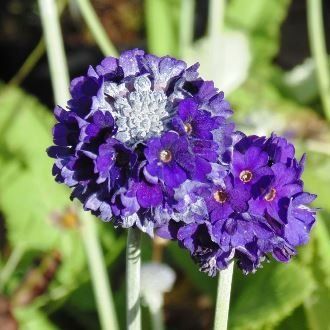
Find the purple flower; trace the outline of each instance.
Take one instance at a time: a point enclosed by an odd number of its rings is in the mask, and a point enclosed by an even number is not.
[[[284,225],[283,232],[284,237],[288,243],[294,246],[302,245],[307,243],[309,239],[309,233],[312,227],[315,222],[315,218],[316,210],[310,208],[306,206],[312,202],[317,196],[307,193],[298,193],[295,197],[291,199],[288,209],[287,223]]]
[[[218,117],[212,116],[210,112],[203,110],[198,110],[199,104],[195,99],[191,98],[189,99],[185,99],[180,102],[178,107],[177,116],[173,119],[172,123],[173,127],[178,133],[182,135],[186,135],[192,138],[206,140],[212,140],[213,138],[212,131],[215,129],[220,127],[221,123],[224,123],[225,121],[223,117]]]
[[[108,186],[109,191],[116,186],[119,187],[125,185],[126,179],[129,174],[128,171],[133,168],[137,161],[137,157],[135,153],[131,150],[126,147],[121,143],[117,140],[113,138],[106,139],[106,143],[100,145],[99,149],[98,154],[95,160],[95,171],[99,176],[96,183],[101,183],[107,180]]]
[[[266,214],[279,221],[285,222],[287,218],[287,212],[291,197],[298,193],[302,192],[302,187],[297,181],[297,173],[294,168],[289,168],[285,165],[281,163],[275,163],[271,168],[274,174],[274,180],[270,185],[268,190],[264,193],[254,200],[251,200],[250,204],[251,212],[264,216],[267,215]]]
[[[162,225],[178,212],[175,208],[181,201],[175,199],[175,191],[188,179],[206,182],[214,162],[224,153],[229,151],[231,146],[228,142],[232,133],[228,131],[215,142],[212,132],[226,127],[228,118],[232,112],[228,103],[220,92],[209,82],[204,82],[198,73],[198,63],[188,68],[185,62],[168,56],[162,57],[146,54],[141,50],[135,49],[121,54],[119,58],[107,57],[97,66],[88,68],[86,75],[73,79],[70,86],[71,99],[67,103],[67,111],[60,107],[56,107],[54,112],[58,123],[53,127],[54,145],[48,149],[48,155],[56,160],[52,170],[55,180],[72,188],[71,197],[81,201],[86,209],[107,222],[112,220],[115,225],[125,227],[136,226],[152,235],[154,228]],[[185,124],[194,130],[188,132],[182,131]]]
[[[290,143],[283,137],[279,137],[277,136],[273,133],[269,139],[265,142],[265,150],[268,154],[272,163],[282,163],[288,165],[286,166],[291,166],[295,154],[295,150],[294,146]]]
[[[144,153],[148,163],[146,166],[146,170],[149,175],[153,177],[156,177],[165,185],[171,188],[177,187],[190,177],[195,171],[195,164],[194,155],[190,152],[188,140],[184,137],[180,137],[176,132],[167,132],[159,138],[154,138],[149,140]]]
[[[317,197],[303,191],[303,184],[301,180],[305,157],[299,162],[294,158],[294,147],[284,139],[272,135],[269,139],[255,136],[247,137],[242,134],[234,134],[232,138],[238,140],[234,146],[231,165],[229,169],[220,164],[213,164],[211,172],[208,176],[209,182],[201,183],[187,182],[175,190],[175,196],[182,201],[175,206],[176,210],[180,212],[180,216],[174,215],[171,220],[157,230],[157,234],[165,238],[177,240],[181,247],[187,249],[202,271],[213,277],[220,270],[228,267],[229,262],[236,260],[238,266],[245,274],[256,271],[271,254],[277,261],[288,262],[296,253],[296,246],[304,244],[308,241],[310,231],[315,221],[315,210],[307,206]]]
[[[211,185],[207,191],[204,196],[206,205],[210,216],[210,221],[214,222],[220,219],[225,219],[234,213],[242,213],[248,211],[248,202],[251,196],[249,191],[240,183],[235,183],[233,176],[230,174],[223,179],[223,184],[217,185]]]
[[[255,146],[248,147],[243,154],[235,149],[234,150],[233,154],[232,167],[232,172],[235,180],[242,183],[250,189],[252,194],[255,198],[259,196],[268,189],[271,182],[273,178],[273,172],[269,166],[268,167],[269,158],[268,154],[259,147]]]

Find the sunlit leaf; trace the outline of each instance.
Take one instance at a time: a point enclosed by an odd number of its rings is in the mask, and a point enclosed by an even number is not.
[[[26,307],[24,308],[16,309],[15,311],[15,315],[18,321],[20,326],[19,327],[20,330],[58,330],[60,329],[53,324],[52,324],[45,314],[42,313],[42,312],[30,307]]]
[[[1,166],[0,179],[0,208],[4,215],[10,243],[14,246],[21,246],[26,250],[48,251],[54,248],[60,252],[62,259],[62,265],[56,279],[63,283],[73,282],[75,276],[79,275],[85,264],[83,249],[78,233],[62,229],[54,224],[54,215],[63,213],[70,203],[68,190],[55,182],[51,174],[52,160],[48,158],[45,151],[47,147],[51,145],[51,129],[53,121],[51,113],[34,98],[28,95],[18,88],[8,88],[2,91],[0,98],[0,162]]]
[[[254,62],[256,65],[260,65],[260,61],[268,61],[275,56],[279,46],[279,42],[280,26],[287,13],[288,8],[291,1],[289,0],[260,0],[252,2],[243,0],[233,0],[228,3],[226,14],[227,22],[230,27],[242,29],[249,34],[253,53],[254,55]]]
[[[315,286],[313,279],[308,269],[299,266],[297,262],[294,261],[288,264],[268,264],[262,269],[258,270],[255,275],[251,275],[242,280],[242,285],[233,302],[231,308],[231,315],[230,319],[231,329],[239,330],[247,329],[251,330],[269,326],[275,325],[288,316],[311,294]]]

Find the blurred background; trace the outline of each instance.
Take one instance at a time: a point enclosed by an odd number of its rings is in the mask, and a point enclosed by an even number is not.
[[[329,55],[330,41],[330,0],[272,0],[91,0],[91,4],[108,37],[112,47],[118,51],[138,47],[159,55],[171,55],[182,58],[190,64],[200,61],[202,78],[215,80],[217,88],[224,91],[234,110],[238,128],[249,134],[269,135],[272,131],[284,135],[296,144],[298,157],[307,151],[307,164],[304,176],[307,191],[319,194],[315,206],[322,208],[308,245],[299,249],[299,254],[289,265],[281,265],[271,261],[255,274],[244,276],[236,269],[234,277],[229,329],[301,329],[330,330],[330,116]],[[96,329],[100,328],[77,212],[69,199],[69,191],[55,183],[51,175],[51,162],[44,151],[51,143],[52,112],[54,101],[37,0],[2,0],[0,15],[0,305],[0,330]],[[166,263],[174,270],[176,277],[173,289],[165,294],[164,317],[167,329],[212,329],[217,280],[199,272],[187,253],[174,244],[143,237],[143,260]],[[96,65],[105,55],[83,8],[86,0],[57,1],[71,78],[85,73],[89,65]],[[112,225],[99,222],[97,228],[113,292],[120,328],[125,328],[125,231],[113,229]],[[151,328],[148,307],[143,307],[143,329]],[[325,42],[329,52],[321,49]]]

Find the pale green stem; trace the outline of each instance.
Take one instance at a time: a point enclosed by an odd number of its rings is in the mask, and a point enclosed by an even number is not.
[[[173,12],[171,9],[171,5],[169,0],[144,0],[145,17],[147,37],[148,47],[149,51],[157,55],[163,56],[166,55],[175,55],[177,51],[177,37],[176,32],[172,23],[173,17]]]
[[[95,218],[85,211],[81,211],[81,232],[86,253],[94,291],[96,299],[97,308],[99,315],[102,329],[106,330],[110,329],[116,330],[118,328],[112,294],[107,277],[107,273],[105,265],[105,262],[100,244],[98,239]]]
[[[69,77],[61,32],[56,4],[55,0],[38,0],[42,25],[44,33],[49,64],[55,100],[57,104],[65,104],[69,98]]]
[[[34,68],[43,55],[45,51],[45,46],[44,39],[42,36],[36,46],[29,55],[20,68],[17,72],[11,79],[8,83],[8,85],[20,85]],[[58,10],[60,16],[62,13],[67,3],[67,1],[65,0],[63,1],[59,1],[58,4]]]
[[[217,70],[218,67],[219,55],[221,51],[222,43],[222,39],[224,23],[225,4],[225,0],[210,0],[209,4],[208,19],[207,33],[210,41],[209,44],[209,61],[210,65],[215,69],[211,77],[209,78],[216,79],[219,74]]]
[[[15,270],[24,254],[25,250],[25,248],[20,245],[19,245],[14,248],[14,249],[10,255],[6,263],[0,273],[0,291],[3,291],[2,290],[9,279]]]
[[[107,279],[107,275],[103,257],[96,230],[94,227],[94,218],[88,214],[82,211],[82,226],[81,230],[91,274],[92,282],[94,289],[98,311],[103,330],[117,329],[117,324],[113,305],[114,306],[109,284]],[[55,0],[38,0],[45,40],[55,98],[56,104],[65,104],[69,97],[68,89],[69,83],[69,77],[68,70],[60,27],[57,9],[55,4]]]
[[[214,330],[227,330],[228,317],[229,313],[230,298],[232,281],[233,274],[234,262],[232,261],[225,270],[220,271],[219,276],[217,294],[216,308],[215,315]]]
[[[225,6],[226,2],[225,0],[210,0],[209,3],[208,19],[208,23],[207,32],[209,36],[217,36],[223,31],[224,23]]]
[[[152,308],[150,308],[151,321],[152,325],[152,329],[155,330],[164,330],[164,324],[163,317],[162,308],[160,308],[156,310],[152,310]]]
[[[16,86],[20,85],[33,69],[40,59],[44,53],[45,51],[45,46],[43,38],[41,38],[36,46],[26,59],[23,64],[17,72],[13,77],[8,83],[10,85],[16,85]]]
[[[324,29],[324,25],[322,11],[322,0],[307,0],[307,19],[308,25],[309,39],[312,55],[314,59],[316,67],[316,71],[319,89],[325,115],[329,121],[330,119],[330,71],[327,59],[327,54],[325,40]]]
[[[184,58],[187,52],[187,51],[191,46],[193,42],[194,26],[194,16],[195,4],[195,0],[181,0],[180,19],[180,34],[179,38],[180,42],[179,49],[180,47],[180,55]]]
[[[105,56],[117,56],[118,54],[117,50],[111,42],[104,28],[100,22],[98,17],[96,13],[89,0],[76,0],[82,15],[92,34],[96,42]]]
[[[139,229],[135,228],[129,228],[128,233],[127,241],[126,262],[126,312],[127,330],[141,330],[141,320],[140,297],[140,292],[141,254],[140,243],[141,245],[141,233]]]

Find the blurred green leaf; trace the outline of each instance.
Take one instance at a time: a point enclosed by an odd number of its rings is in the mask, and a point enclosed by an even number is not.
[[[4,215],[10,243],[14,246],[22,246],[27,250],[47,251],[51,249],[58,249],[62,258],[62,265],[59,270],[57,280],[63,283],[71,283],[84,267],[85,263],[83,248],[78,233],[68,230],[64,230],[53,224],[54,213],[63,213],[69,204],[69,191],[55,182],[51,174],[52,161],[45,152],[46,148],[52,144],[51,137],[51,130],[53,121],[51,113],[35,99],[16,87],[3,89],[0,98],[0,162],[1,166],[0,179],[0,208]]]
[[[240,329],[249,329],[249,330],[265,328],[275,325],[290,314],[296,308],[311,294],[315,286],[313,279],[308,269],[301,267],[297,262],[293,261],[288,264],[266,264],[263,269],[258,271],[255,275],[251,275],[245,278],[246,279],[231,307],[231,315],[230,319],[231,325],[231,329],[239,330]]]
[[[204,273],[198,270],[198,265],[196,265],[190,256],[187,250],[181,248],[176,244],[173,243],[168,245],[167,249],[170,253],[171,258],[177,266],[181,269],[194,285],[198,289],[206,293],[215,298],[216,294],[217,280],[209,277]]]
[[[323,284],[319,282],[316,289],[310,297],[309,296],[304,305],[306,313],[308,320],[309,328],[315,330],[329,330],[330,328],[329,309],[330,311],[330,289]]]
[[[23,307],[25,308],[20,308],[15,310],[15,315],[19,323],[19,329],[22,330],[58,330],[60,329],[50,322],[46,315],[39,311],[33,308],[27,307]]]
[[[313,251],[312,257],[305,261],[308,265],[312,272],[317,285],[313,293],[304,301],[304,306],[310,329],[317,330],[330,329],[330,322],[328,313],[330,309],[330,244],[329,215],[325,212],[319,212],[316,224],[312,231],[312,238],[308,248]]]
[[[322,154],[309,152],[307,159],[307,165],[304,172],[303,177],[307,190],[313,192],[317,193],[318,197],[315,202],[315,205],[323,208],[330,212],[329,192],[330,182],[330,175],[329,177],[330,169],[330,157]]]
[[[269,62],[277,53],[279,45],[279,41],[280,27],[287,13],[290,2],[290,0],[266,0],[252,1],[254,2],[243,0],[233,0],[228,3],[226,14],[226,21],[230,27],[241,29],[250,35],[251,46],[254,56],[254,63],[259,66],[261,66],[262,62]]]
[[[298,330],[296,329],[303,330],[309,330],[305,311],[304,310],[303,306],[299,306],[291,315],[278,325],[278,326],[274,327],[274,329],[279,330]]]
[[[314,244],[316,245],[315,250],[316,254],[314,258],[314,262],[316,262],[319,270],[318,276],[322,278],[323,285],[326,286],[330,291],[330,231],[329,227],[330,221],[330,215],[327,213],[323,213],[319,212],[317,221],[312,233],[313,233],[314,237]],[[330,307],[330,294],[329,296],[329,309]],[[328,225],[327,227],[326,222]]]
[[[299,102],[305,104],[309,103],[313,101],[317,98],[318,94],[318,86],[316,77],[314,60],[311,58],[306,58],[304,62],[296,66],[292,69],[284,73],[282,81],[283,86],[282,87],[291,97],[295,99]]]

